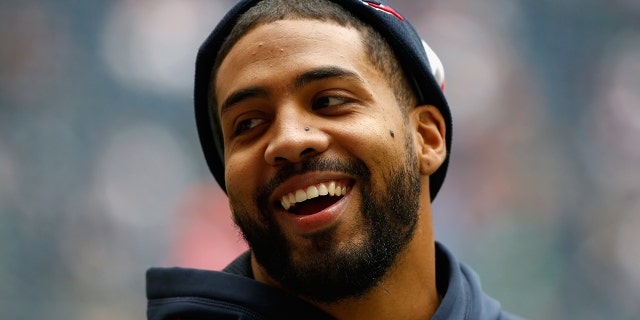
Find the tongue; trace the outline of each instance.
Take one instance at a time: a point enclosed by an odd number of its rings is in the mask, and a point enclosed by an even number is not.
[[[303,202],[296,205],[294,213],[301,215],[309,215],[314,214],[330,206],[339,200],[342,197],[332,197],[323,196],[308,200]]]

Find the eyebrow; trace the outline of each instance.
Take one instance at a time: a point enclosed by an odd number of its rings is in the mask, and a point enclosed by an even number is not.
[[[294,90],[298,90],[307,85],[314,82],[332,78],[344,78],[363,83],[366,82],[356,73],[346,69],[334,66],[328,66],[310,70],[297,76],[294,81]],[[257,86],[255,87],[250,87],[238,90],[229,95],[222,103],[220,109],[220,113],[223,114],[235,105],[241,103],[242,101],[254,98],[263,98],[268,96],[268,92],[266,88]]]
[[[359,75],[352,71],[343,68],[332,66],[322,67],[308,71],[296,77],[294,84],[294,88],[297,90],[315,81],[318,81],[330,78],[346,78],[360,82],[365,82]]]
[[[245,100],[253,98],[261,98],[267,96],[267,92],[264,88],[258,87],[249,87],[233,92],[229,97],[225,99],[221,105],[220,109],[220,113],[223,114],[229,109],[233,106]]]

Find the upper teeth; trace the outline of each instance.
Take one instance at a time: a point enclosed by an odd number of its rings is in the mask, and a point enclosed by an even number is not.
[[[297,203],[298,203],[321,196],[342,196],[346,194],[348,188],[345,186],[336,185],[336,181],[329,181],[331,182],[326,182],[315,185],[308,186],[306,189],[299,189],[293,192],[289,193],[285,195],[281,198],[281,204],[285,210],[287,210],[292,207]]]

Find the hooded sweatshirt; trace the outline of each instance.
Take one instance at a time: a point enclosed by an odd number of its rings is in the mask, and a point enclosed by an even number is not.
[[[178,320],[223,319],[233,320],[284,319],[333,319],[329,314],[293,295],[275,287],[254,280],[251,269],[250,252],[248,251],[241,255],[222,271],[215,271],[179,268],[152,268],[147,271],[147,295],[148,303],[147,316],[149,320]],[[502,311],[499,303],[482,292],[479,279],[476,273],[456,259],[443,245],[436,243],[436,285],[442,301],[432,319],[495,319],[506,320],[519,318]]]

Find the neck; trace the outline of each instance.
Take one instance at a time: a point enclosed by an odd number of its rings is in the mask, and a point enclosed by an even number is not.
[[[339,319],[428,319],[434,314],[440,302],[436,286],[435,261],[435,245],[431,222],[430,213],[429,216],[421,216],[413,238],[402,253],[397,257],[397,261],[381,282],[363,297],[343,300],[330,304],[312,303]]]

